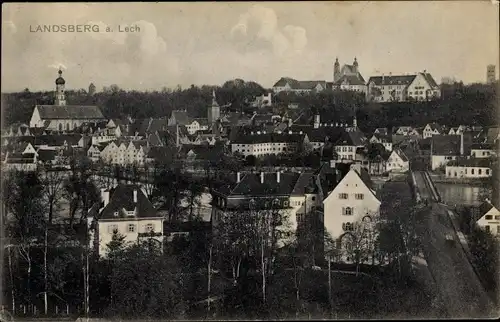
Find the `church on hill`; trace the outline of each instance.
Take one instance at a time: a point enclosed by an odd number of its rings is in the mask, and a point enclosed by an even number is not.
[[[67,105],[65,95],[65,81],[62,75],[62,70],[58,71],[59,76],[55,81],[56,86],[55,97],[55,105],[36,105],[34,109],[30,122],[30,128],[42,128],[55,131],[71,131],[86,123],[98,123],[106,120],[98,106],[91,106]]]

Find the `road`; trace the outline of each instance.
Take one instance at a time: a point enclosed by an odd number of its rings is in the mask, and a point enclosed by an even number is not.
[[[420,214],[421,224],[418,232],[423,238],[424,255],[431,273],[437,285],[448,312],[451,318],[486,318],[496,316],[493,305],[467,257],[458,235],[453,226],[446,207],[436,202],[434,195],[423,172],[413,172],[417,190],[422,200],[427,200],[429,204]],[[452,236],[454,242],[449,242],[445,238],[446,234]]]

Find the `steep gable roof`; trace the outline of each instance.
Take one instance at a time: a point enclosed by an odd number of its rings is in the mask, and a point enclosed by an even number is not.
[[[307,189],[307,193],[315,193],[319,190],[318,189],[314,181],[315,176],[314,172],[304,172],[306,173],[301,173],[296,182],[291,193],[292,196],[303,196]]]
[[[136,208],[136,217],[141,218],[157,217],[158,216],[156,211],[152,204],[140,188],[139,186],[132,184],[119,184],[110,195],[109,203],[105,206],[100,215],[100,219],[110,219],[127,218],[127,214],[122,211],[123,208],[127,211],[132,211]],[[134,202],[134,190],[137,190],[137,202]],[[113,214],[118,211],[118,218]]]
[[[49,105],[36,105],[35,107],[38,111],[42,120],[47,119],[105,119],[99,107],[95,106],[87,106],[67,105],[63,106]]]
[[[361,74],[358,73],[357,75],[344,75],[342,76],[335,82],[333,84],[338,86],[343,84],[345,82],[349,85],[365,85],[365,81],[361,75]]]
[[[361,146],[365,144],[366,142],[366,138],[362,132],[358,131],[343,131],[340,136],[335,143],[335,145],[346,146]]]
[[[428,83],[430,87],[435,88],[439,87],[438,85],[430,73],[421,73],[424,77]]]
[[[175,110],[171,112],[171,117],[175,118],[176,123],[182,125],[187,125],[191,123],[192,122],[191,119],[185,110]]]
[[[405,153],[400,149],[397,148],[393,150],[393,153],[397,154],[401,159],[404,162],[408,162],[409,160]]]

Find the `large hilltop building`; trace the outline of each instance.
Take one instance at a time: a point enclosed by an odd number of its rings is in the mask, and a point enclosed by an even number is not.
[[[382,102],[415,100],[420,101],[439,98],[441,93],[438,85],[433,78],[432,75],[424,70],[423,72],[418,73],[411,75],[394,75],[384,76],[386,75],[370,77],[367,87],[367,99],[371,101]]]
[[[348,90],[366,93],[366,83],[359,71],[359,66],[356,56],[352,65],[344,64],[341,69],[339,62],[337,58],[334,64],[333,82],[332,89]]]
[[[98,106],[91,106],[67,105],[65,95],[65,81],[62,75],[62,70],[57,71],[59,75],[55,82],[56,86],[55,97],[55,101],[54,105],[36,105],[33,112],[30,122],[30,128],[43,128],[56,131],[67,131],[74,130],[79,127],[84,123],[93,123],[95,124],[106,120]]]

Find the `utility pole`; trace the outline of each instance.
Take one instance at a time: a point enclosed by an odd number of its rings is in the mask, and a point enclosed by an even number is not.
[[[331,281],[331,259],[330,255],[327,256],[328,262],[328,293],[329,299],[330,311],[332,311],[332,298]]]
[[[208,270],[208,297],[207,301],[208,307],[208,314],[210,311],[211,291],[211,271],[212,253],[212,244],[209,249],[209,253]]]
[[[47,265],[47,261],[48,241],[48,222],[45,222],[45,227],[44,254],[44,289],[45,287],[44,294],[44,312],[46,316],[48,313],[48,297],[47,292],[48,286]]]

